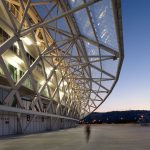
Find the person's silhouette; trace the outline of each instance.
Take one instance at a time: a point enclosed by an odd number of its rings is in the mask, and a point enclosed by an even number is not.
[[[86,135],[86,139],[88,143],[89,140],[91,131],[90,126],[91,125],[87,124],[85,129]]]

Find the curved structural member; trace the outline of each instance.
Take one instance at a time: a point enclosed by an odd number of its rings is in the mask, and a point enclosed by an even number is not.
[[[0,135],[12,134],[18,132],[25,133],[42,131],[48,129],[55,129],[71,127],[80,119],[84,117],[99,107],[106,99],[114,87],[118,79],[124,56],[123,51],[123,43],[122,30],[120,0],[8,0],[4,1],[0,1],[0,86],[0,115],[2,123],[9,128],[9,126],[16,122],[17,125],[11,133],[0,133]]]

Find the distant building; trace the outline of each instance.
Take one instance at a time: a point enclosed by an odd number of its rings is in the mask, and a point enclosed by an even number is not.
[[[146,125],[150,125],[150,113],[144,114],[146,115],[142,114],[139,118],[137,122],[140,124],[145,126]]]

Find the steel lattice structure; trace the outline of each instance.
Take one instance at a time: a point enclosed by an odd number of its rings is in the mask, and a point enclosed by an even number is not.
[[[0,62],[0,71],[1,77],[0,81],[1,87],[5,88],[8,92],[1,102],[0,109],[4,111],[21,112],[38,115],[38,114],[63,118],[73,119],[79,119],[84,117],[99,107],[107,98],[113,89],[118,79],[124,57],[123,50],[122,27],[121,19],[120,0],[37,0],[0,0],[0,25],[1,29]]]

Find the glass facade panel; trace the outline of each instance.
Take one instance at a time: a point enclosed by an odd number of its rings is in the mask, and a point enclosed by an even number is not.
[[[74,13],[75,18],[79,29],[81,34],[91,39],[95,40],[94,32],[93,32],[90,20],[86,11],[86,9],[83,9],[79,11]],[[82,0],[78,0],[76,1],[69,1],[70,3],[71,8],[74,8],[84,3],[83,2]]]
[[[98,38],[100,43],[103,43],[110,47],[111,47],[118,51],[118,43],[116,30],[114,17],[112,5],[112,1],[110,0],[103,0],[89,7],[90,9],[90,10],[94,24]]]

